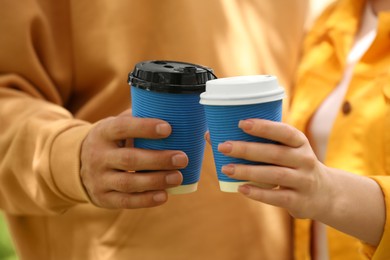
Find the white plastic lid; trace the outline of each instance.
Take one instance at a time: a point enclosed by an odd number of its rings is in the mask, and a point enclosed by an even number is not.
[[[204,105],[242,105],[264,103],[283,99],[285,91],[279,84],[276,77],[271,75],[252,75],[248,76],[242,76],[222,78],[206,81],[206,91],[200,95],[200,103]]]

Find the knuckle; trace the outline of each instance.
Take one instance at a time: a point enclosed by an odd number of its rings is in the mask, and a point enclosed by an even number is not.
[[[123,191],[128,192],[145,192],[162,188],[167,188],[163,185],[165,185],[165,181],[164,176],[156,172],[152,172],[148,173],[134,173],[136,174],[129,173],[121,180],[117,180],[121,182],[117,184]]]
[[[251,169],[250,168],[252,167],[247,167],[244,165],[236,165],[235,168],[235,174],[237,174],[241,176],[244,176],[251,177],[252,173]]]
[[[100,179],[94,174],[94,171],[87,171],[83,169],[82,170],[80,175],[82,183],[82,184],[87,193],[91,200],[96,202],[100,201],[100,199],[104,190],[103,184],[99,181]]]
[[[282,132],[285,132],[287,134],[295,134],[294,128],[291,125],[282,123],[281,125],[280,123],[280,128],[281,126],[282,130],[285,130]]]
[[[164,189],[168,187],[168,185],[166,181],[166,178],[167,174],[177,172],[175,173],[179,173],[179,171],[167,171],[169,172],[161,171],[157,171],[149,174],[144,174],[143,187],[144,187],[143,191],[150,191]]]
[[[87,155],[86,154],[87,160],[86,162],[85,162],[87,166],[90,166],[90,168],[100,168],[104,161],[101,157],[102,153],[103,152],[98,149],[90,149]],[[105,155],[104,158],[106,157]]]
[[[119,191],[125,192],[129,190],[129,183],[131,183],[132,182],[128,179],[131,179],[131,174],[123,174],[123,175],[118,177],[115,181],[115,185]]]
[[[301,156],[302,163],[305,167],[306,168],[311,169],[315,168],[317,161],[315,155],[306,153],[303,153],[302,158]]]
[[[86,187],[86,190],[90,199],[94,205],[99,206],[99,207],[104,206],[104,198],[101,193],[98,192],[98,190],[92,187]]]
[[[128,170],[130,170],[134,169],[137,164],[138,159],[137,158],[137,152],[134,150],[129,150],[131,151],[125,150],[127,151],[122,152],[120,156],[120,161],[121,165],[122,165],[128,168]]]
[[[280,198],[281,205],[283,205],[287,208],[290,208],[293,204],[294,206],[294,201],[291,195],[292,194],[286,193],[284,194],[282,194]]]
[[[245,143],[240,143],[239,147],[238,147],[239,149],[238,150],[240,153],[241,154],[246,157],[249,155],[249,150],[250,150],[249,146],[244,144]]]
[[[292,140],[296,139],[299,132],[297,131],[291,126],[287,124],[283,124],[280,126],[284,129],[282,129],[284,134],[285,139],[288,140]]]
[[[152,187],[154,188],[152,189],[156,189],[164,186],[165,182],[162,177],[158,175],[156,176],[150,175],[148,179],[149,186]]]
[[[112,121],[116,118],[114,117],[109,117],[102,119],[94,128],[94,130],[104,136],[108,136],[109,127],[112,123]]]
[[[113,133],[113,136],[126,136],[126,135],[128,128],[128,123],[127,125],[128,118],[126,117],[116,117],[115,120],[115,126],[111,129]]]
[[[268,157],[271,163],[278,163],[282,157],[283,156],[283,152],[281,148],[282,147],[279,147],[273,146],[277,149],[268,149]]]
[[[243,179],[256,180],[258,176],[254,172],[253,167],[245,165],[241,165],[239,164],[234,166],[234,178]]]
[[[234,146],[233,147],[237,148],[233,150],[233,153],[242,155],[243,156],[247,156],[248,154],[249,149],[248,145],[250,145],[244,142],[240,142],[240,141]]]
[[[273,177],[274,175],[275,180],[275,184],[281,184],[286,182],[286,178],[288,178],[288,173],[286,173],[286,172],[279,169],[274,173]]]
[[[299,131],[295,131],[295,135],[296,134],[299,139],[300,137],[300,139],[305,141],[305,143],[308,142],[308,138],[307,137],[303,132]]]
[[[150,194],[136,193],[132,193],[134,194],[127,194],[123,196],[120,197],[118,201],[118,207],[124,209],[132,209],[149,207],[153,205]]]
[[[285,142],[291,142],[292,139],[294,141],[293,144],[298,147],[301,146],[307,142],[307,138],[303,133],[292,126],[287,124],[282,124],[283,131],[284,135],[283,134]]]
[[[129,195],[120,196],[118,200],[118,203],[117,207],[120,208],[130,208],[131,206],[130,200],[131,201],[130,195],[131,197],[130,193]]]
[[[267,135],[272,132],[272,122],[267,121],[263,121],[261,125],[258,125],[257,129],[256,127],[256,132],[258,132],[260,136]]]

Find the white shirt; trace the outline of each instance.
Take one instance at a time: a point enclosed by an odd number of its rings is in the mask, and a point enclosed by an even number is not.
[[[354,44],[348,56],[346,66],[343,77],[339,84],[331,94],[327,97],[313,116],[310,122],[309,127],[311,142],[318,158],[321,162],[325,160],[326,150],[328,141],[334,121],[335,120],[340,108],[352,77],[353,70],[355,65],[369,48],[376,36],[377,18],[369,4],[367,4],[363,14],[361,27],[357,33]]]

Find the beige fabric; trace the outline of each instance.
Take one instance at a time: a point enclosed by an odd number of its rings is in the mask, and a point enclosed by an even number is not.
[[[127,74],[137,62],[150,59],[163,59],[187,61],[212,67],[219,77],[260,73],[275,74],[288,90],[298,57],[307,8],[307,1],[266,1],[242,0],[238,1],[142,0],[51,1],[47,0],[25,1],[3,1],[0,10],[0,30],[3,34],[0,46],[0,206],[6,213],[21,259],[258,259],[289,259],[290,249],[289,217],[281,210],[245,199],[238,194],[222,194],[218,189],[210,148],[207,147],[199,191],[189,195],[171,196],[167,204],[158,208],[134,210],[105,210],[90,205],[79,179],[79,155],[81,144],[93,122],[105,117],[117,114],[130,106]]]

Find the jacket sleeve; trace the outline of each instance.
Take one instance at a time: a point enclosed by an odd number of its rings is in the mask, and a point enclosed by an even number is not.
[[[384,196],[386,209],[386,217],[385,224],[381,240],[378,246],[374,247],[363,243],[362,252],[368,259],[379,260],[386,259],[390,259],[390,201],[390,176],[372,176],[371,178],[375,180],[380,186],[382,190]]]
[[[89,123],[73,118],[72,114],[65,108],[72,95],[72,48],[70,38],[69,7],[67,1],[53,2],[54,4],[31,1],[4,1],[0,10],[2,39],[0,43],[0,202],[0,208],[11,214],[29,214],[40,215],[61,213],[78,203],[88,202],[88,198],[83,188],[79,175],[80,162],[79,157],[82,142],[91,127]]]

